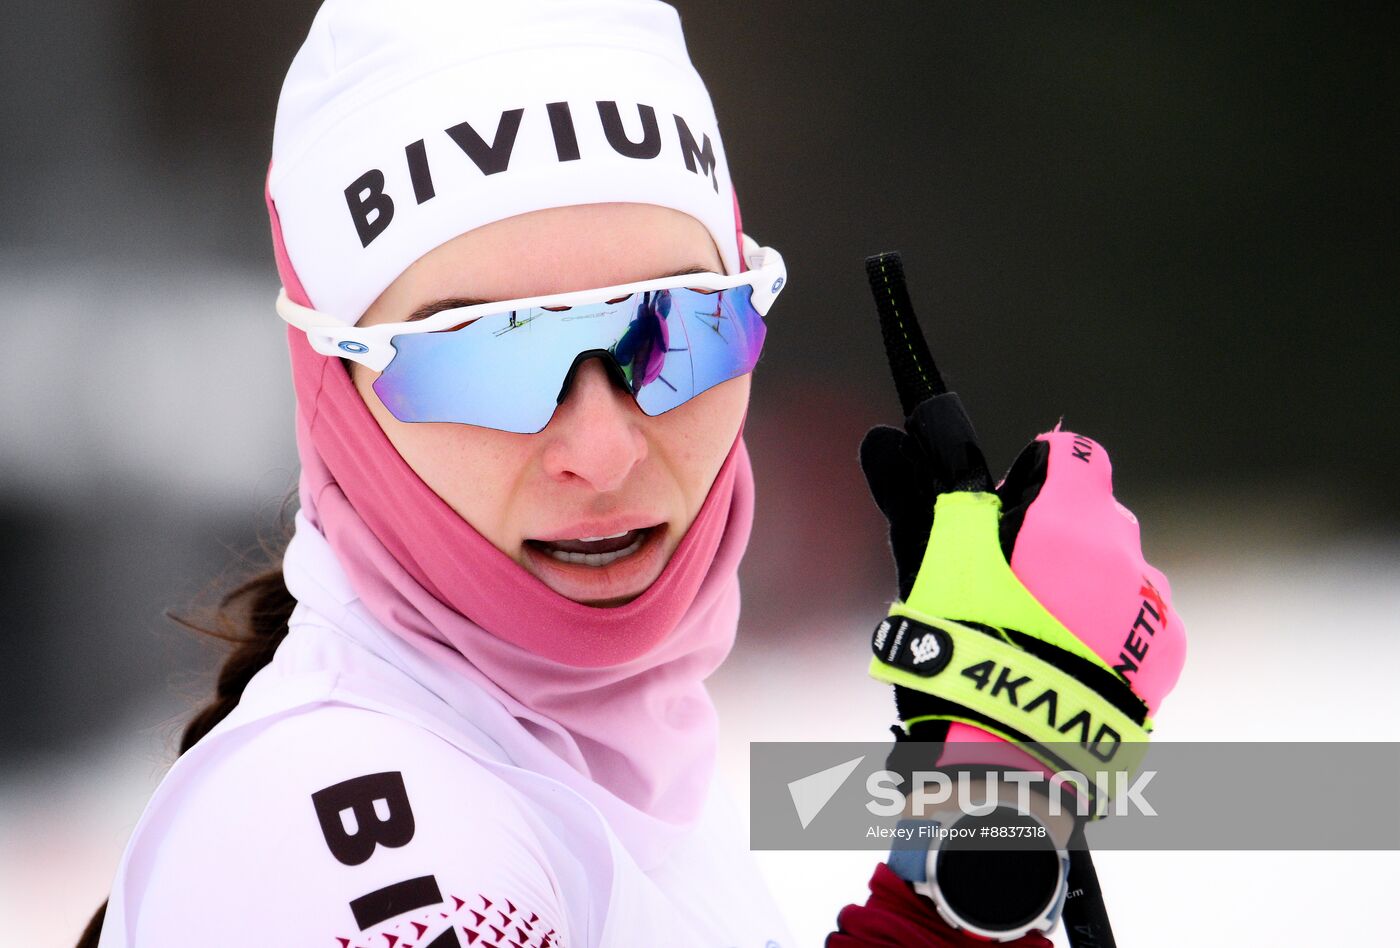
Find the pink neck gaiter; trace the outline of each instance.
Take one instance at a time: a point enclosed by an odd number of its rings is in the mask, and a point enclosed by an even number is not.
[[[302,465],[300,491],[303,510],[327,540],[365,607],[382,625],[436,660],[446,661],[493,694],[535,738],[579,772],[637,810],[670,823],[690,823],[704,804],[716,752],[717,718],[702,681],[727,657],[735,638],[739,606],[737,570],[752,522],[752,475],[740,433],[692,525],[660,577],[636,600],[613,609],[584,606],[554,592],[486,540],[420,480],[384,435],[338,360],[314,353],[301,331],[290,329],[289,342],[297,404],[297,442]]]

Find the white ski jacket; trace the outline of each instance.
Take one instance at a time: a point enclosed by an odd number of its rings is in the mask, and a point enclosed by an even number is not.
[[[271,664],[256,675],[234,712],[172,766],[135,828],[115,876],[100,948],[264,946],[295,948],[611,948],[666,945],[717,948],[791,948],[793,941],[750,856],[733,803],[716,783],[699,824],[660,843],[614,823],[574,787],[513,764],[511,750],[475,724],[468,713],[487,698],[463,677],[447,675],[364,613],[324,538],[301,522],[288,557],[287,582],[299,601],[288,635]]]

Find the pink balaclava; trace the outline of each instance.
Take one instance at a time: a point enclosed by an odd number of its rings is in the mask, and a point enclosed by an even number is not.
[[[282,93],[266,194],[279,273],[290,299],[348,325],[414,260],[447,240],[489,222],[544,207],[614,201],[657,204],[681,210],[706,224],[731,273],[742,267],[738,209],[708,95],[689,61],[674,9],[648,0],[534,0],[492,5],[457,0],[327,0],[291,68]],[[705,800],[715,755],[718,722],[703,683],[733,645],[739,609],[737,570],[752,524],[752,479],[742,435],[737,437],[698,515],[660,577],[638,599],[614,609],[584,606],[558,595],[480,535],[415,475],[381,430],[338,360],[317,355],[298,329],[288,338],[296,394],[301,503],[308,523],[324,536],[368,612],[384,627],[497,697],[539,744],[638,813],[676,825],[694,820]]]

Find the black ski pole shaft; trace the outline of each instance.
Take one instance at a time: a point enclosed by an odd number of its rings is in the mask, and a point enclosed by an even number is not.
[[[867,276],[879,316],[884,344],[903,412],[908,417],[920,403],[949,391],[938,370],[914,312],[907,288],[900,254],[895,251],[869,256],[865,262]]]
[[[974,430],[958,395],[948,388],[932,356],[910,299],[900,255],[896,251],[869,256],[864,265],[878,314],[886,354],[904,415],[906,431],[917,440],[931,459],[950,490],[991,491],[993,483]]]
[[[1069,942],[1072,948],[1117,948],[1097,874],[1081,827],[1075,829],[1070,845],[1070,867],[1068,877],[1068,892],[1062,916]]]

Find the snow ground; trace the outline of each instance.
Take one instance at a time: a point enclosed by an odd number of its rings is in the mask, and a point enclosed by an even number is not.
[[[1170,566],[1177,607],[1188,623],[1191,651],[1183,681],[1162,710],[1157,736],[1164,740],[1394,740],[1400,728],[1390,681],[1372,670],[1400,668],[1400,544],[1353,545]],[[1120,945],[1130,948],[1286,944],[1373,944],[1390,937],[1391,927],[1378,920],[1400,875],[1400,853],[1105,852],[1095,858]],[[40,946],[71,944],[106,888],[129,831],[162,773],[181,709],[172,702],[112,725],[111,735],[0,775],[0,944]],[[891,716],[886,689],[864,678],[869,615],[804,625],[768,640],[783,653],[766,662],[763,648],[746,640],[712,684],[726,730],[721,767],[737,799],[746,804],[749,740],[879,740]],[[819,945],[842,904],[862,900],[874,853],[756,853],[801,945]],[[1305,701],[1270,702],[1306,681],[1313,690]]]

